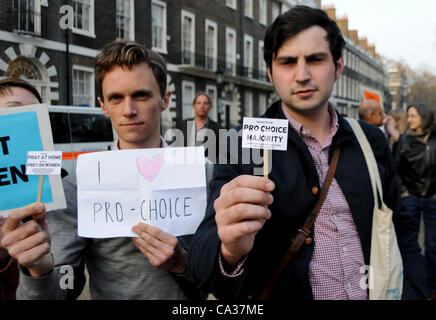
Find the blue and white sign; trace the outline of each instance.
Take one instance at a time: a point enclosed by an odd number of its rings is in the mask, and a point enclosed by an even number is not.
[[[26,169],[27,155],[28,151],[38,151],[53,150],[53,142],[47,108],[45,105],[35,105],[37,106],[5,108],[0,109],[0,215],[6,216],[8,212],[12,209],[24,206],[36,202],[38,193],[39,177],[26,174]],[[46,205],[47,210],[65,208],[65,199],[60,176],[51,176],[50,179],[44,179],[41,202]]]

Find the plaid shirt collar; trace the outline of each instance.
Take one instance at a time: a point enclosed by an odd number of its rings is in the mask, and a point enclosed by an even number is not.
[[[294,118],[287,112],[282,104],[281,108],[284,114],[288,120],[293,129],[304,139],[305,138],[312,137],[310,129],[303,126],[299,121]],[[333,106],[329,102],[328,106],[328,110],[330,114],[331,118],[329,133],[328,137],[325,141],[330,141],[330,144],[333,137],[336,133],[338,131],[339,125],[338,117],[336,112]]]

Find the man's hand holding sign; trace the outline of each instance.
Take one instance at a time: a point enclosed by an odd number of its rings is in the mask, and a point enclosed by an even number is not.
[[[214,203],[219,238],[221,239],[221,253],[227,264],[233,266],[251,251],[256,234],[262,229],[265,222],[272,216],[267,206],[272,204],[273,200],[271,193],[275,188],[275,184],[265,176],[261,177],[242,175],[237,177],[222,187],[220,195]],[[243,148],[260,148],[264,150],[264,172],[269,172],[266,150],[286,150],[288,124],[287,120],[259,118],[244,118],[243,131]]]
[[[46,221],[46,211],[45,206],[41,203],[35,203],[24,207],[12,210],[9,214],[8,218],[3,226],[2,231],[5,235],[1,243],[3,247],[7,248],[10,255],[17,260],[19,264],[27,268],[30,274],[35,277],[43,275],[49,272],[53,269],[53,259],[50,253],[50,244],[51,240]],[[23,223],[22,220],[29,220]],[[33,218],[30,220],[25,218]]]
[[[215,201],[214,206],[216,213],[216,221],[218,228],[218,235],[222,242],[221,247],[221,253],[228,264],[234,265],[245,255],[251,251],[254,241],[255,236],[262,228],[267,219],[271,218],[271,214],[267,206],[273,203],[273,198],[271,194],[275,187],[274,183],[266,178],[246,175],[241,175],[231,181],[223,186],[219,198]]]
[[[147,258],[151,265],[166,271],[177,273],[184,273],[187,267],[186,260],[187,253],[185,249],[182,248],[177,238],[153,226],[143,223],[139,223],[132,228],[132,231],[138,235],[138,238],[133,238],[132,240],[134,244]]]

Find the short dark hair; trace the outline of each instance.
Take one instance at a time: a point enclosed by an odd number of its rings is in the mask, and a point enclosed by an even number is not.
[[[338,26],[334,20],[330,19],[326,13],[322,10],[304,6],[296,6],[278,16],[272,24],[267,29],[264,41],[264,59],[268,68],[271,69],[273,60],[276,56],[280,48],[284,42],[293,37],[302,31],[313,26],[319,26],[327,31],[326,39],[329,43],[330,50],[336,67],[345,46],[345,41]]]
[[[105,75],[115,67],[126,67],[131,70],[134,66],[142,63],[146,63],[152,71],[159,87],[160,93],[162,97],[165,96],[167,84],[167,72],[166,61],[162,56],[140,44],[131,41],[117,40],[106,44],[103,49],[98,55],[95,62],[96,76],[99,94],[103,100],[102,91],[102,83]]]
[[[26,81],[19,78],[8,78],[0,80],[0,94],[4,95],[6,93],[5,92],[9,91],[11,87],[20,87],[25,89],[29,91],[36,97],[39,102],[40,103],[44,102],[43,101],[37,89],[29,83]]]
[[[407,107],[407,112],[410,108],[414,107],[417,111],[418,113],[421,117],[421,127],[423,131],[431,130],[432,131],[436,131],[436,128],[434,111],[429,108],[428,105],[419,103],[417,104],[412,104]]]

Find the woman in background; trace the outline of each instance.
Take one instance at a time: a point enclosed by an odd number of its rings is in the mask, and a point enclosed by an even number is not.
[[[401,135],[405,133],[407,129],[407,112],[399,109],[395,109],[390,111],[388,115],[384,117],[383,122],[384,123],[388,138],[390,148],[392,149],[396,146],[399,139]]]
[[[401,212],[410,216],[417,239],[419,231],[419,228],[422,212],[424,217],[425,237],[425,253],[427,264],[428,280],[427,285],[432,299],[436,299],[436,139],[435,118],[434,113],[428,106],[421,104],[414,104],[407,107],[407,117],[408,129],[406,133],[400,137],[395,152],[396,163],[401,183]]]

